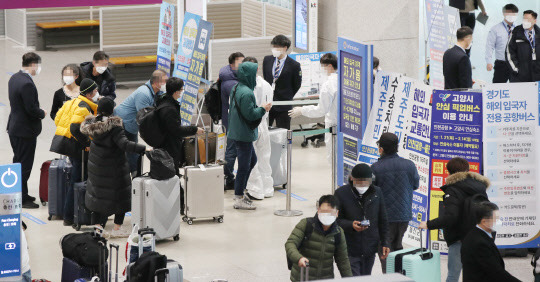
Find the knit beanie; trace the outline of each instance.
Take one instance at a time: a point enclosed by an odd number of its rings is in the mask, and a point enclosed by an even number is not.
[[[104,97],[100,99],[98,103],[97,114],[100,115],[104,116],[108,116],[112,115],[114,110],[115,104],[115,102],[111,99],[107,97]]]
[[[97,88],[97,84],[91,79],[87,78],[84,78],[81,83],[80,86],[80,93],[83,95],[85,95],[92,92],[93,90]]]

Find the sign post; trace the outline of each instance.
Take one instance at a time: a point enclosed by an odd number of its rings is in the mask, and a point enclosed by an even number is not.
[[[174,18],[175,6],[164,1],[161,5],[160,19],[159,26],[159,32],[157,54],[157,63],[156,68],[165,71],[168,75],[170,72],[171,61],[172,55],[172,48],[174,32]]]
[[[21,174],[21,164],[16,164],[4,165],[0,166],[0,256],[0,278],[17,276],[21,276],[21,237],[20,214],[22,209]]]

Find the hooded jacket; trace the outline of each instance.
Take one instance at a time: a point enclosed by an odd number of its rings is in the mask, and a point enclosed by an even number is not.
[[[258,65],[251,62],[246,62],[239,65],[238,75],[239,83],[231,90],[229,105],[230,105],[229,114],[229,126],[227,134],[228,138],[238,141],[247,142],[252,142],[258,139],[258,128],[251,130],[238,112],[240,110],[244,118],[253,121],[260,119],[267,113],[264,108],[256,106],[256,99],[254,93],[256,82],[257,71]],[[235,107],[238,103],[239,108]]]
[[[362,197],[350,181],[350,183],[336,190],[335,195],[339,201],[339,213],[337,221],[344,231],[347,242],[349,256],[355,257],[368,256],[374,255],[378,251],[379,241],[383,247],[389,247],[388,240],[388,223],[385,204],[381,189],[372,184]],[[352,225],[353,221],[361,221],[365,219],[370,220],[370,227],[361,232],[357,232]]]
[[[451,175],[446,178],[446,184],[440,188],[445,194],[443,200],[444,209],[443,214],[437,218],[427,222],[427,226],[429,230],[438,229],[444,229],[444,238],[448,245],[451,245],[459,240],[463,240],[470,230],[464,230],[460,224],[460,219],[464,216],[462,213],[464,201],[467,198],[477,194],[482,194],[487,197],[486,191],[490,184],[490,182],[488,178],[474,172],[459,172]]]
[[[229,104],[230,94],[234,86],[238,83],[237,72],[233,71],[230,65],[227,65],[220,69],[219,76],[221,90],[222,112],[222,124],[228,129],[228,118]]]
[[[94,66],[92,62],[83,62],[80,66],[83,71],[85,78],[89,78],[96,82],[98,86],[98,91],[101,96],[105,96],[110,98],[114,100],[116,97],[116,81],[114,76],[109,68],[103,73],[96,76],[93,75],[93,68]]]
[[[516,26],[513,30],[506,49],[506,59],[512,71],[510,82],[534,82],[540,80],[540,29],[536,23],[533,27],[535,31],[535,36],[536,44],[535,48],[537,57],[537,60],[532,60],[532,48],[529,40],[522,25]]]
[[[90,145],[90,139],[80,131],[80,126],[87,116],[96,114],[97,106],[94,102],[82,95],[80,95],[75,99],[67,101],[60,109],[56,115],[55,120],[56,129],[51,146],[50,151],[77,159],[81,159],[81,151]]]
[[[125,135],[121,118],[115,116],[98,118],[92,115],[87,117],[81,125],[81,132],[92,138],[89,155],[88,164],[88,173],[87,188],[85,202],[87,208],[102,215],[109,215],[126,212],[131,210],[131,178],[130,171],[125,152],[138,153],[143,153],[145,150],[145,146],[129,141]]]

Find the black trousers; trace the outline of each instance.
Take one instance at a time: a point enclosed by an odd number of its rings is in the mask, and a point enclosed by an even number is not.
[[[285,129],[290,130],[290,125],[291,119],[288,114],[288,111],[276,111],[272,109],[271,109],[269,113],[269,126],[273,126],[275,120],[276,122],[276,127]]]
[[[388,238],[390,246],[390,252],[401,250],[403,249],[402,241],[404,234],[408,227],[409,222],[388,222]],[[381,259],[382,255],[382,246],[379,246],[379,251],[378,253],[383,273],[386,273],[386,259]]]
[[[14,154],[13,159],[13,163],[21,163],[22,187],[23,203],[28,196],[28,180],[31,174],[32,169],[34,160],[37,141],[36,137],[32,138],[28,138],[13,136],[11,135],[9,136],[12,149]]]
[[[511,74],[511,70],[506,61],[498,60],[496,60],[494,66],[494,72],[493,83],[507,83],[510,78]]]
[[[471,12],[469,13],[460,13],[461,27],[467,26],[474,30],[476,22],[475,12]]]

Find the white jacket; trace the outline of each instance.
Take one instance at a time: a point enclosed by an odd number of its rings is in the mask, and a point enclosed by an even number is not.
[[[332,73],[329,77],[327,81],[323,84],[320,92],[318,105],[314,105],[306,106],[302,107],[302,115],[311,118],[317,118],[325,115],[325,123],[327,128],[332,126],[337,125],[337,107],[338,99],[337,95],[338,87],[338,78],[337,73]]]

